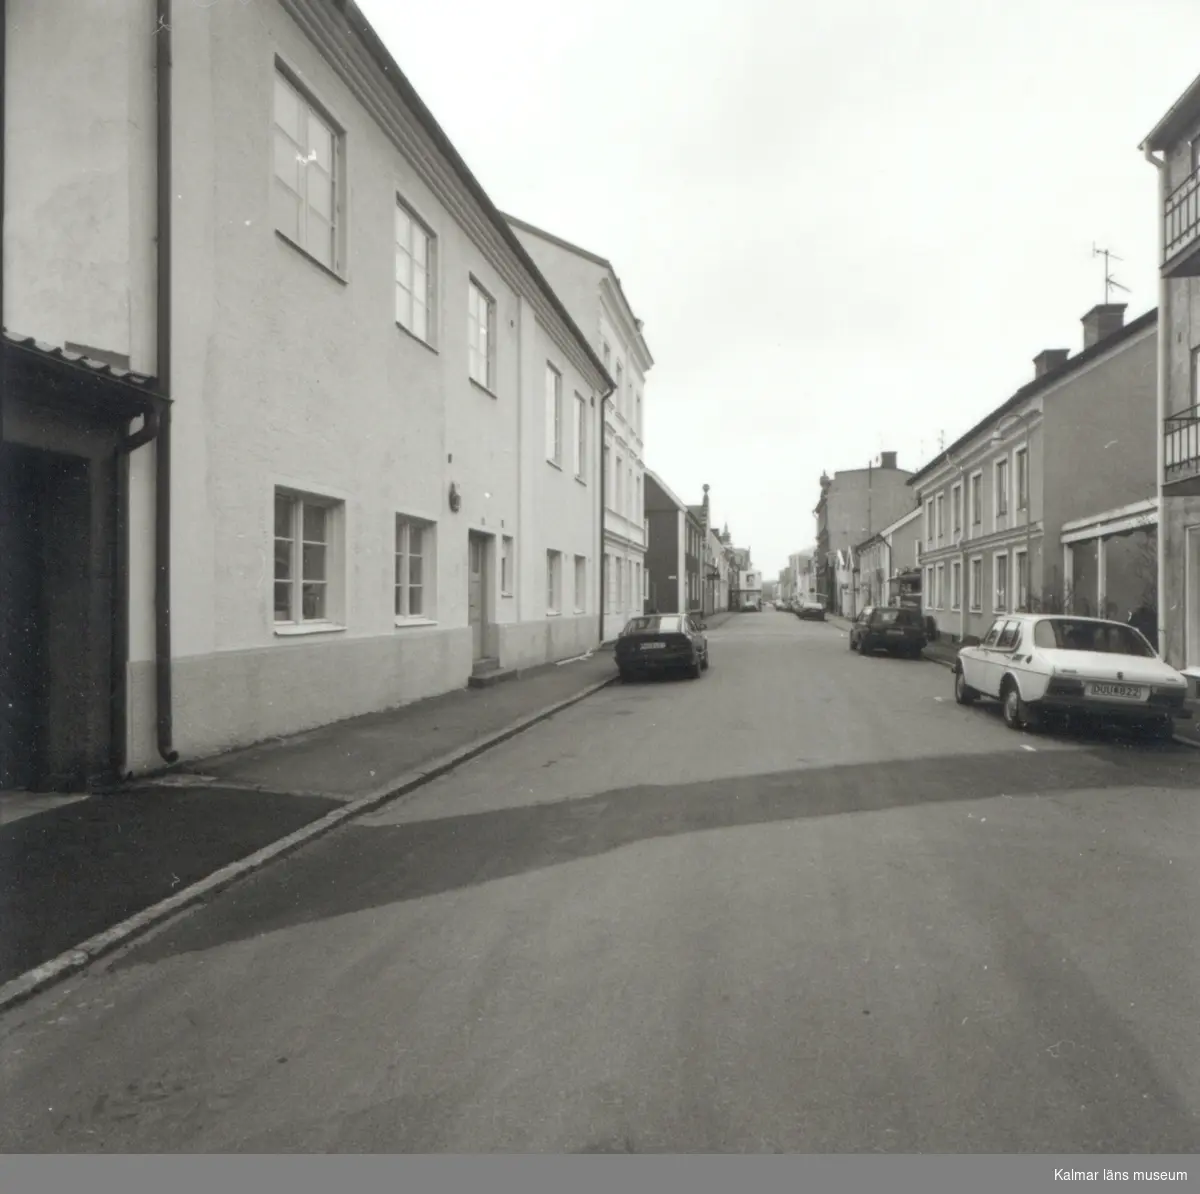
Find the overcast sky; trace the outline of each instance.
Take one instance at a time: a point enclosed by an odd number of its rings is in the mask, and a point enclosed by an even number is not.
[[[896,450],[902,467],[914,470],[1002,401],[1033,376],[1032,358],[1045,347],[1082,348],[1081,315],[1104,298],[1102,261],[1091,256],[1094,242],[1124,259],[1112,265],[1131,319],[1156,305],[1156,177],[1136,146],[1200,70],[1200,4],[1195,0],[827,0],[616,0],[585,6],[554,0],[453,0],[440,4],[359,0],[360,6],[497,206],[612,260],[657,361],[646,384],[646,462],[685,501],[697,502],[709,482],[714,513],[769,577],[786,565],[788,553],[812,544],[820,472],[865,466],[883,450]]]

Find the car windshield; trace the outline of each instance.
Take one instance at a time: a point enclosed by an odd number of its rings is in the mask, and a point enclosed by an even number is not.
[[[1150,658],[1155,657],[1155,653],[1143,636],[1132,627],[1118,622],[1064,619],[1045,619],[1035,625],[1034,642],[1038,647],[1061,650],[1105,653]]]
[[[625,628],[623,633],[628,634],[677,632],[680,628],[680,617],[676,615],[649,615],[631,619]]]

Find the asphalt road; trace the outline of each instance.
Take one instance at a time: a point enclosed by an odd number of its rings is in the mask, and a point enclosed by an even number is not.
[[[0,1018],[0,1147],[3,1151],[1098,1152],[1192,1152],[1200,1143],[1200,857],[1200,751],[1011,733],[993,709],[955,706],[948,671],[929,663],[858,657],[837,628],[769,612],[739,617],[710,635],[713,668],[700,679],[612,687],[394,805],[271,867],[102,965]]]

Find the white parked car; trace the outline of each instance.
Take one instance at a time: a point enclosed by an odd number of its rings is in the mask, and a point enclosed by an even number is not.
[[[1187,678],[1161,660],[1144,635],[1125,622],[1061,615],[1015,614],[997,618],[979,645],[961,648],[954,673],[955,697],[959,704],[969,705],[982,696],[1001,701],[1005,721],[1012,729],[1038,729],[1047,717],[1058,715],[1116,722],[1168,737],[1173,729],[1173,717],[1182,713],[1188,690]]]

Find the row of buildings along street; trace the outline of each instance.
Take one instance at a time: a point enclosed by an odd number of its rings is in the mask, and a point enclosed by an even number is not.
[[[830,610],[852,618],[868,604],[919,604],[942,638],[954,643],[978,641],[998,613],[1022,611],[1066,612],[1135,621],[1169,663],[1200,681],[1200,304],[1200,87],[1196,81],[1140,146],[1159,179],[1158,227],[1161,250],[1158,306],[1127,320],[1127,304],[1105,301],[1083,314],[1079,347],[1046,347],[1033,354],[1031,379],[913,472],[899,468],[896,453],[886,452],[868,465],[820,477],[814,550],[793,555],[779,579],[782,593],[818,599]]]
[[[498,210],[360,13],[330,0],[291,0],[262,6],[177,4],[146,53],[153,4],[83,7],[66,19],[56,6],[25,6],[6,28],[0,557],[5,561],[0,651],[6,661],[0,789],[76,788],[443,693],[489,672],[526,668],[587,653],[645,609],[708,611],[740,601],[751,563],[709,519],[709,499],[686,507],[646,467],[646,379],[655,364],[642,325],[611,261]],[[99,55],[118,68],[97,73],[82,66]]]

